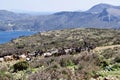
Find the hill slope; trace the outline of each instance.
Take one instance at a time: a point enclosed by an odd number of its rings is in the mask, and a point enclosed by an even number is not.
[[[58,30],[39,33],[33,35],[28,37],[21,37],[10,42],[2,45],[0,45],[0,56],[13,55],[27,54],[25,53],[31,54],[35,53],[35,51],[41,50],[45,52],[49,52],[50,50],[57,49],[66,49],[80,47],[85,47],[87,46],[83,46],[85,41],[86,43],[84,44],[93,45],[97,48],[95,48],[90,50],[91,51],[85,50],[83,50],[79,52],[75,52],[57,56],[54,55],[45,57],[41,55],[33,56],[32,55],[32,60],[27,62],[28,64],[29,62],[29,68],[22,71],[23,70],[15,72],[14,71],[14,64],[18,64],[19,61],[23,63],[19,60],[15,60],[7,62],[0,62],[0,79],[6,79],[6,78],[14,80],[18,79],[29,80],[37,80],[41,79],[41,80],[45,79],[46,80],[49,76],[49,80],[57,79],[76,80],[96,79],[103,80],[108,79],[119,80],[120,78],[120,30],[108,29],[83,28],[76,28],[72,29]],[[18,66],[25,66],[23,65],[22,64]]]
[[[89,43],[93,44],[97,46],[102,46],[113,45],[120,44],[119,40],[120,35],[120,31],[119,30],[107,29],[101,29],[89,28],[83,29],[85,28],[76,28],[74,29],[57,30],[53,31],[45,32],[36,34],[32,36],[26,37],[22,37],[11,41],[11,42],[1,45],[0,46],[0,51],[1,55],[4,54],[11,53],[9,54],[13,53],[15,53],[13,54],[18,53],[19,50],[28,51],[32,52],[33,51],[41,49],[44,50],[54,48],[63,48],[70,47],[75,46],[73,47],[79,46],[83,44],[83,41],[87,41]]]

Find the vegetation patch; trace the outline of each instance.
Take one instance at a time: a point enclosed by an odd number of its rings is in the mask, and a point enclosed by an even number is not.
[[[20,61],[22,62],[19,62],[13,65],[14,71],[17,72],[15,71],[27,70],[25,69],[29,68],[29,63],[25,61]]]

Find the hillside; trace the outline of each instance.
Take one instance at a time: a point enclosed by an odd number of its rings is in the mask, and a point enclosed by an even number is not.
[[[100,46],[113,45],[120,44],[119,40],[120,35],[120,31],[119,30],[107,29],[102,29],[88,28],[84,29],[86,28],[74,28],[76,29],[71,29],[59,30],[44,32],[32,35],[32,36],[27,37],[21,36],[21,37],[17,39],[11,40],[11,42],[1,45],[0,46],[0,53],[2,53],[2,51],[5,53],[7,53],[7,50],[14,51],[16,49],[20,50],[19,49],[19,48],[24,50],[34,51],[35,50],[40,49],[42,48],[43,50],[48,49],[54,48],[69,47],[75,46],[75,47],[80,45],[83,44],[84,41],[88,41],[87,42],[95,45],[96,46]],[[3,51],[4,49],[5,51]]]
[[[73,28],[71,29],[57,30],[39,33],[37,33],[31,36],[25,37],[23,36],[17,39],[11,40],[11,42],[4,44],[0,45],[0,75],[0,80],[5,80],[3,79],[12,80],[16,80],[20,79],[27,80],[46,80],[49,76],[49,80],[58,80],[62,79],[71,80],[90,80],[94,79],[103,80],[107,79],[110,80],[119,80],[120,78],[120,49],[120,30],[108,29],[85,28]],[[25,55],[30,56],[31,60],[26,62],[23,62],[23,60],[14,58],[15,59],[9,59],[2,62],[1,63],[2,57],[13,55],[11,56],[18,56],[23,54],[27,54]],[[21,64],[17,66],[19,67],[15,67],[15,64]],[[65,51],[70,50],[72,49],[72,51],[68,52]],[[57,50],[59,51],[57,52],[53,52]],[[48,55],[49,54],[47,53],[51,54],[53,55]],[[21,67],[23,68],[21,71]],[[30,64],[29,65],[29,66],[26,65]],[[27,69],[25,68],[28,67]]]
[[[49,80],[62,80],[60,79],[67,80],[91,80],[95,79],[102,80],[108,79],[109,80],[119,80],[120,78],[120,30],[108,29],[85,28],[73,28],[71,29],[57,30],[39,33],[37,33],[31,36],[25,37],[23,36],[17,39],[11,40],[11,42],[4,44],[0,45],[0,80],[6,80],[4,79],[11,80],[16,80],[20,79],[25,80],[45,80],[49,78]],[[29,59],[29,56],[31,60],[24,59],[20,59],[14,56],[19,56],[23,54],[25,54]],[[2,61],[2,58],[6,56],[10,56],[10,55],[15,57],[13,60],[13,58],[9,59],[5,59],[5,61]],[[26,62],[23,61],[26,60]]]
[[[62,29],[71,28],[110,28],[119,29],[120,23],[120,6],[115,6],[107,4],[99,4],[94,6],[88,10],[83,12],[73,12],[75,11],[69,12],[58,12],[53,14],[47,15],[35,15],[21,14],[8,11],[4,10],[0,10],[0,29],[1,31],[14,30],[24,30],[41,31],[58,30]]]

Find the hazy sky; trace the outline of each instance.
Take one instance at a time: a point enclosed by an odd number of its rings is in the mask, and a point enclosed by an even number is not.
[[[51,12],[62,11],[70,11],[83,10],[87,10],[91,7],[96,4],[102,3],[106,3],[115,5],[120,6],[120,0],[0,0],[0,9],[11,10],[21,10],[34,11],[41,12],[41,11],[45,12],[49,12],[53,11]]]

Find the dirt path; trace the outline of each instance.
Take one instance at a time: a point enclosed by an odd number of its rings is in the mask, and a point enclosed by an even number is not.
[[[111,48],[112,49],[115,47],[120,47],[120,45],[110,45],[112,46],[107,46],[97,47],[93,50],[96,51],[103,50]]]

